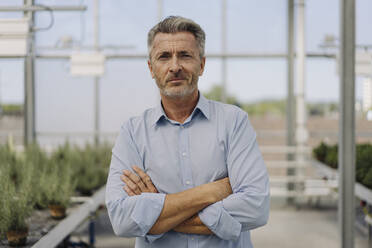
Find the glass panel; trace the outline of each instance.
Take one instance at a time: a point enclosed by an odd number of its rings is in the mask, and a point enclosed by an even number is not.
[[[54,144],[63,143],[65,139],[65,135],[70,132],[79,132],[84,133],[81,135],[72,135],[72,141],[80,143],[91,141],[89,133],[93,132],[94,122],[94,97],[93,93],[94,85],[91,77],[73,77],[69,75],[68,60],[38,59],[35,65],[35,91],[36,99],[35,103],[36,107],[36,129],[38,133],[38,141],[42,144]]]
[[[234,95],[240,101],[244,103],[267,99],[280,99],[286,97],[286,61],[283,59],[228,59],[228,67],[227,86],[228,94]]]
[[[287,1],[269,0],[252,1],[240,0],[231,0],[227,2],[227,16],[228,20],[227,31],[227,41],[228,51],[233,53],[246,52],[286,52],[287,28]]]
[[[329,34],[334,35],[338,40],[339,36],[339,27],[340,29],[339,21],[340,7],[339,2],[341,1],[335,0],[320,1],[316,0],[307,0],[306,3],[306,13],[305,11],[306,19],[305,27],[306,35],[306,46],[307,51],[323,51],[323,48],[320,48],[320,45],[324,42],[325,35]]]
[[[186,1],[182,0],[164,0],[164,9],[163,16],[176,15],[185,16],[183,17],[189,18],[195,21],[202,27],[206,34],[206,53],[213,53],[220,52],[221,46],[220,44],[221,40],[221,1],[211,0],[190,0]]]
[[[11,103],[22,104],[24,100],[24,71],[23,73],[24,65],[24,59],[6,59],[2,58],[4,59],[0,59],[0,103]]]

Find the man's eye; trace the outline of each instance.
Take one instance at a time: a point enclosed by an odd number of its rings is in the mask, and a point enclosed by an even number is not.
[[[160,59],[164,59],[169,58],[169,56],[165,54],[164,55],[160,55],[159,58]]]

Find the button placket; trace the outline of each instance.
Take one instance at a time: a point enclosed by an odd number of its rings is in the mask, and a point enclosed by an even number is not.
[[[186,126],[181,125],[180,131],[181,133],[180,137],[181,139],[180,147],[181,157],[181,162],[183,174],[183,182],[185,186],[186,189],[192,188],[193,186],[192,176],[192,172],[189,153],[189,145],[188,138],[189,140],[188,129],[184,127]]]

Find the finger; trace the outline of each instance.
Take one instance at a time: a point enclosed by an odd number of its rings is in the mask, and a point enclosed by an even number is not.
[[[143,170],[136,166],[132,166],[133,170],[137,173],[146,186],[150,191],[150,192],[157,193],[159,193],[158,192],[151,179]]]
[[[123,188],[125,191],[129,196],[133,196],[137,194],[133,194],[135,193],[133,192],[126,186],[123,187]]]
[[[126,176],[134,183],[135,183],[142,193],[143,192],[149,192],[149,191],[141,179],[138,175],[127,170],[124,170],[123,172],[125,176]]]
[[[121,178],[129,189],[137,195],[141,194],[141,192],[139,188],[136,184],[131,181],[131,179],[124,175],[122,175]]]

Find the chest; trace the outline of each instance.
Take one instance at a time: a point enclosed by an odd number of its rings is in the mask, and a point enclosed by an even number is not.
[[[209,182],[222,178],[227,176],[226,155],[226,138],[223,131],[218,126],[206,121],[201,121],[184,126],[167,124],[169,125],[159,127],[147,137],[146,145],[142,145],[141,153],[146,173],[150,176],[159,191],[165,193],[175,193]]]

